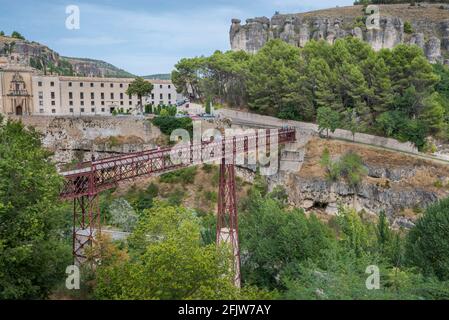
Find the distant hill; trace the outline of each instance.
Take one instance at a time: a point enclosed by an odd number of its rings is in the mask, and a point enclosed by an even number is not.
[[[47,74],[54,74],[68,76],[83,76],[106,77],[135,77],[134,75],[111,64],[104,61],[84,58],[65,57],[61,56],[56,52],[48,47],[37,42],[14,38],[6,36],[0,36],[0,54],[8,54],[8,44],[14,43],[11,53],[19,57],[23,63],[41,71]]]
[[[171,74],[154,74],[152,75],[144,76],[143,78],[147,79],[156,80],[171,80]]]
[[[131,78],[136,76],[132,74],[111,64],[101,60],[98,60],[86,58],[63,57],[61,58],[67,60],[70,64],[74,66],[75,73],[80,74],[85,74],[87,75],[91,73],[98,74],[99,71],[104,77],[116,77]]]

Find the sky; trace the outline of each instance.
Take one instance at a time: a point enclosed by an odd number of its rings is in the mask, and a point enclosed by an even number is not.
[[[15,29],[28,39],[44,44],[64,56],[98,59],[106,61],[118,67],[137,75],[145,75],[171,72],[174,66],[181,58],[212,54],[216,50],[230,50],[229,33],[232,18],[240,18],[243,23],[246,19],[258,16],[271,17],[276,10],[282,13],[294,13],[338,6],[352,5],[353,0],[173,0],[92,0],[88,1],[40,0],[22,0],[18,1],[0,0],[0,29],[9,34]],[[66,8],[71,5],[77,5],[80,12],[79,29],[67,29],[66,24],[67,17]]]

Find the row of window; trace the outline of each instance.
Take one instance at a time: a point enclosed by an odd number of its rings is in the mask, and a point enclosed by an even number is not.
[[[40,87],[44,86],[43,85],[42,81],[38,81],[38,86]],[[55,82],[51,81],[50,84],[51,88],[55,86]],[[72,82],[68,82],[68,86],[72,88],[73,84]],[[84,87],[84,83],[83,82],[79,82],[79,86],[82,87]],[[124,84],[120,83],[118,87],[123,88],[124,86]],[[91,82],[90,85],[90,87],[94,87],[95,85],[95,84]],[[110,83],[110,87],[112,88],[114,87],[114,83]],[[106,84],[102,83],[99,85],[103,88],[105,85]],[[163,89],[163,85],[161,84],[159,85],[160,89]],[[167,85],[168,89],[171,89],[171,85]],[[128,86],[129,88],[129,83]]]
[[[40,100],[41,99],[42,101],[43,97],[43,93],[41,90],[38,94]],[[51,95],[51,99],[55,99],[55,92],[51,92],[50,95]],[[95,99],[95,95],[92,91],[90,95],[91,99]],[[69,92],[69,99],[73,99],[73,93],[71,92]],[[84,94],[82,91],[80,94],[80,99],[84,99]],[[110,93],[110,98],[113,99],[114,99],[115,96],[114,93]],[[120,93],[120,99],[123,100],[124,98],[124,94],[122,93]],[[105,99],[105,94],[103,93],[101,93],[101,99]],[[172,100],[172,96],[169,92],[168,97],[168,99]],[[163,100],[163,95],[161,92],[160,96],[160,100]],[[154,99],[154,94],[152,94],[150,99]],[[131,94],[127,97],[131,100],[132,98]]]

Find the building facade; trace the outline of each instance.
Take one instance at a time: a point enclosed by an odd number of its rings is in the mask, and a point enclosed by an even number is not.
[[[138,113],[139,98],[135,95],[130,96],[126,94],[129,85],[135,79],[129,78],[99,78],[55,76],[36,74],[32,69],[9,65],[4,65],[0,70],[0,113],[20,115],[52,115],[56,116],[71,115],[75,116],[90,115],[110,115],[114,113]],[[160,105],[158,104],[171,105],[176,104],[177,100],[182,98],[177,92],[171,81],[163,80],[146,80],[154,85],[154,89],[150,95],[143,97],[143,104]]]

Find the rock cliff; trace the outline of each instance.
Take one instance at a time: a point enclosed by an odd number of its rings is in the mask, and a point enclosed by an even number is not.
[[[26,65],[50,74],[86,76],[103,77],[133,77],[133,75],[106,62],[98,60],[79,58],[75,58],[63,57],[48,47],[37,42],[11,38],[11,37],[0,36],[0,55],[10,55],[21,64]],[[8,53],[7,44],[14,42],[11,52]]]
[[[343,7],[298,14],[281,14],[277,13],[270,19],[266,17],[259,17],[246,20],[246,24],[242,24],[239,19],[233,19],[230,31],[231,50],[242,50],[253,53],[262,48],[265,43],[271,39],[281,39],[293,45],[302,47],[309,41],[313,39],[318,40],[322,39],[332,43],[337,39],[349,36],[357,37],[367,42],[376,50],[386,48],[390,49],[402,43],[419,45],[422,49],[430,62],[444,62],[449,64],[449,4],[424,4],[413,6],[406,4],[399,5],[380,5],[380,28],[368,30],[364,22],[365,18],[362,6]]]

